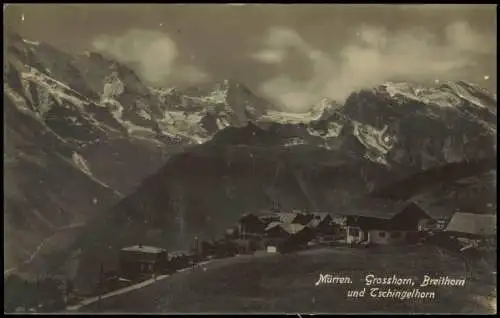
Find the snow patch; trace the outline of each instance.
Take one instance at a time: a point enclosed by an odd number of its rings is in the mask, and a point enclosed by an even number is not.
[[[109,83],[105,83],[103,89],[102,100],[105,101],[116,98],[116,97],[121,95],[124,91],[124,84],[118,78],[114,81]]]
[[[27,45],[28,44],[36,46],[39,46],[39,42],[37,41],[32,41],[25,39],[23,39],[23,43],[24,41]]]
[[[365,156],[369,159],[379,163],[388,164],[384,156],[392,149],[393,143],[396,139],[396,136],[390,136],[386,134],[388,128],[386,125],[383,129],[379,130],[372,126],[353,121],[354,126],[353,133],[356,138],[367,148],[367,153]]]
[[[73,162],[81,171],[90,176],[92,176],[92,174],[89,166],[87,161],[79,154],[77,152],[73,152],[72,157]]]
[[[320,131],[310,128],[306,129],[310,135],[319,137],[324,138],[335,138],[339,136],[342,130],[343,126],[343,125],[340,124],[335,122],[329,122],[327,126],[327,130],[326,134],[321,134]]]
[[[200,125],[203,115],[199,113],[189,113],[182,111],[165,111],[163,119],[158,121],[160,128],[168,134],[172,136],[182,136],[189,139],[196,138],[196,136],[203,135],[205,134],[203,130]],[[204,138],[203,142],[207,140]]]
[[[47,90],[47,93],[41,93],[47,95],[42,97],[44,101],[48,100],[48,95],[54,96],[60,104],[63,104],[63,101],[66,101],[82,109],[82,108],[85,103],[85,101],[75,96],[67,93],[70,92],[81,95],[75,91],[64,84],[44,74],[33,68],[31,68],[29,72],[21,72],[21,80],[28,82],[33,82],[43,89]]]
[[[287,147],[302,145],[306,144],[305,140],[299,137],[294,137],[287,140],[284,145]]]
[[[211,92],[210,95],[206,96],[207,97],[194,98],[192,99],[197,99],[203,102],[209,103],[220,104],[226,104],[228,93],[228,89],[224,86],[226,85],[221,85],[221,87],[218,87]]]
[[[219,130],[221,130],[225,128],[230,126],[230,123],[226,120],[228,119],[222,118],[217,118],[216,120],[216,124]]]
[[[319,119],[320,115],[313,112],[299,113],[291,113],[276,111],[268,111],[259,119],[262,121],[267,121],[281,123],[288,123],[292,124],[307,123]]]
[[[412,100],[440,107],[456,107],[461,104],[461,99],[467,100],[474,105],[481,108],[489,108],[482,101],[470,93],[470,89],[477,89],[478,91],[482,91],[481,89],[472,84],[452,82],[446,82],[438,87],[431,88],[427,87],[421,87],[413,84],[405,83],[396,83],[388,82],[374,89],[375,93],[382,91],[386,92],[391,98],[403,97]],[[448,88],[448,90],[442,89],[444,88]]]
[[[463,86],[453,82],[447,82],[446,85],[458,96],[463,99],[464,99],[481,108],[488,108],[487,106],[482,103],[479,99],[475,97],[465,88]]]
[[[24,112],[32,112],[31,110],[26,103],[25,99],[23,97],[10,87],[8,83],[4,83],[4,93],[7,93],[7,96],[11,98],[13,100],[13,104],[20,110]]]
[[[149,120],[153,119],[152,118],[151,115],[144,110],[145,109],[140,109],[138,113],[138,115],[144,119]]]

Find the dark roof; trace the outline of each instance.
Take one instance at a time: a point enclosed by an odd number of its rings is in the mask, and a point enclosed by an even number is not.
[[[264,221],[260,218],[254,214],[250,213],[249,214],[245,214],[239,219],[239,223],[247,222],[251,221],[250,222],[256,221],[262,223],[264,223]]]
[[[258,214],[257,217],[261,220],[267,220],[271,219],[275,220],[279,220],[279,215],[276,213],[268,213],[264,214]]]
[[[412,201],[397,201],[384,199],[372,198],[366,198],[355,202],[346,209],[342,214],[345,216],[359,216],[382,219],[390,219],[394,217],[398,214],[402,212],[407,208],[412,205],[414,205],[421,209],[426,215],[427,213],[426,209],[422,207],[419,203]]]
[[[332,217],[331,216],[329,213],[321,212],[314,212],[310,214],[313,216],[313,219],[319,219],[321,221],[328,217],[328,216]]]
[[[321,222],[321,220],[319,219],[313,219],[315,218],[311,219],[307,225],[308,226],[314,228],[316,228]]]
[[[281,225],[283,223],[279,222],[275,221],[277,222],[273,222],[269,223],[265,229],[265,231],[267,231],[273,228]]]
[[[280,227],[282,229],[286,232],[293,235],[299,232],[305,228],[305,226],[300,224],[288,223],[275,222],[271,222],[266,228],[265,230],[267,231],[271,229],[276,227]]]
[[[193,255],[193,252],[187,251],[173,251],[169,253],[169,256],[172,257],[176,257],[189,256]]]

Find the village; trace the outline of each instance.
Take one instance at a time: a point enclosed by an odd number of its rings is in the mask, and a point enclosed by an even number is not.
[[[475,214],[463,212],[456,212],[449,218],[433,217],[415,202],[396,203],[383,200],[372,199],[361,201],[346,214],[332,214],[323,212],[287,211],[272,210],[245,214],[239,218],[234,226],[225,230],[219,239],[199,240],[195,237],[192,249],[185,251],[168,251],[159,247],[138,244],[124,247],[119,251],[118,270],[107,272],[101,269],[100,277],[92,292],[82,296],[76,291],[66,297],[65,304],[75,303],[84,298],[108,293],[164,275],[175,275],[177,271],[195,270],[197,265],[208,260],[235,257],[239,255],[251,255],[255,253],[275,254],[277,258],[281,254],[294,253],[306,249],[349,247],[358,249],[423,244],[432,244],[456,253],[471,256],[477,255],[483,251],[496,251],[496,215]]]
[[[351,210],[350,214],[338,215],[322,212],[291,211],[287,212],[273,210],[244,214],[232,228],[227,229],[220,238],[209,241],[194,239],[195,245],[191,250],[170,252],[158,247],[139,245],[125,247],[120,251],[119,272],[104,273],[99,292],[109,291],[118,288],[163,274],[171,274],[183,269],[194,269],[196,264],[208,259],[234,257],[238,255],[259,253],[277,254],[292,253],[301,250],[327,246],[333,248],[340,246],[348,246],[354,248],[374,248],[381,246],[423,244],[434,244],[457,253],[472,253],[483,250],[496,250],[496,215],[485,215],[462,212],[455,212],[451,218],[437,218],[431,216],[415,202],[395,203],[391,201],[371,199],[360,203]]]

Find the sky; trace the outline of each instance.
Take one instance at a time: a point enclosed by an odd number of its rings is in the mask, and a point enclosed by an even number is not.
[[[276,4],[244,5],[208,4],[23,4],[4,7],[4,24],[7,32],[16,32],[27,39],[48,43],[66,52],[98,51],[131,66],[148,84],[161,87],[194,85],[226,79],[233,79],[244,83],[257,94],[268,98],[287,111],[304,112],[324,97],[341,102],[353,91],[374,86],[387,81],[406,81],[436,83],[448,80],[467,80],[496,93],[496,7],[492,5],[409,5]]]

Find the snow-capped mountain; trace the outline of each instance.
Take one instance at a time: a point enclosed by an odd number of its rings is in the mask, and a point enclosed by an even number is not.
[[[277,205],[284,210],[291,210],[295,208],[343,213],[357,200],[382,188],[394,188],[399,180],[406,180],[406,187],[420,183],[407,196],[447,216],[457,209],[485,209],[483,200],[492,201],[494,184],[485,185],[490,188],[480,200],[462,199],[471,197],[453,189],[417,196],[422,189],[451,188],[469,178],[480,180],[484,169],[490,170],[496,156],[496,101],[488,95],[481,96],[469,83],[457,82],[418,91],[404,83],[389,83],[352,93],[343,106],[333,108],[327,116],[302,122],[287,122],[284,115],[271,122],[266,116],[243,127],[229,127],[218,132],[211,140],[171,157],[157,173],[145,179],[139,188],[113,208],[110,214],[89,226],[101,235],[98,240],[109,247],[132,243],[140,237],[142,241],[172,249],[189,247],[192,237],[207,238],[214,236],[235,223],[242,213],[268,209]],[[413,178],[434,168],[437,176],[444,176],[437,182],[432,177]],[[476,162],[482,169],[471,169],[469,162]],[[165,234],[161,237],[155,236],[156,230]],[[466,98],[464,90],[474,97]],[[83,268],[82,277],[87,277]]]
[[[327,99],[319,100],[308,113],[296,114],[276,111],[269,102],[253,93],[243,84],[232,79],[196,87],[180,88],[154,88],[146,86],[131,68],[96,53],[69,55],[43,43],[31,42],[12,34],[6,41],[7,62],[4,68],[5,167],[6,175],[4,186],[7,205],[5,211],[6,267],[10,268],[34,255],[43,241],[62,228],[90,221],[84,229],[94,242],[104,242],[113,235],[115,244],[126,233],[131,240],[153,226],[170,232],[173,246],[195,233],[214,234],[244,211],[264,208],[277,201],[285,208],[296,207],[330,209],[347,206],[355,195],[369,192],[382,183],[405,177],[419,171],[450,163],[496,156],[496,97],[469,83],[453,82],[423,87],[406,83],[386,83],[376,87],[353,92],[343,105]],[[173,202],[183,202],[180,207]]]
[[[134,190],[144,177],[156,171],[171,154],[210,139],[213,134],[230,125],[243,125],[266,107],[265,101],[255,96],[242,85],[233,81],[225,81],[206,87],[204,91],[189,89],[185,91],[155,89],[145,85],[130,68],[96,53],[69,55],[47,44],[29,41],[11,33],[5,42],[6,62],[4,68],[4,109],[6,133],[6,176],[5,183],[8,205],[5,213],[7,228],[6,245],[13,244],[6,262],[7,267],[29,258],[42,240],[50,236],[55,230],[73,223],[85,222],[88,216],[100,213],[116,202],[119,197]],[[37,223],[32,233],[19,229],[27,226],[18,219],[31,219]],[[41,175],[53,176],[50,186],[38,180]],[[43,205],[35,204],[34,193],[45,201]],[[88,184],[78,189],[76,179],[81,179]],[[17,241],[30,241],[20,247]],[[62,173],[67,165],[70,172]],[[93,203],[97,197],[98,205]]]
[[[259,119],[260,121],[265,122],[290,123],[307,123],[328,118],[337,109],[343,106],[332,100],[325,98],[323,98],[311,107],[310,111],[303,113],[294,113],[274,110],[270,109],[265,112]]]

